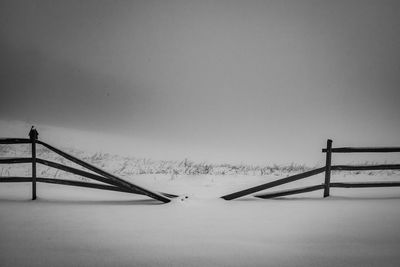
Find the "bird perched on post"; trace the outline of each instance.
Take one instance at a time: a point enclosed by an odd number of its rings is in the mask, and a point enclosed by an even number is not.
[[[31,140],[36,140],[38,139],[38,135],[39,135],[37,131],[34,127],[35,126],[32,126],[30,132],[29,131],[29,136]]]

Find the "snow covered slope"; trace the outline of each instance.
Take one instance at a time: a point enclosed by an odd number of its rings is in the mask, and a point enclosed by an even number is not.
[[[400,262],[400,227],[400,191],[396,189],[385,189],[378,194],[372,189],[363,192],[364,197],[355,197],[355,190],[346,196],[324,199],[309,196],[301,199],[286,199],[266,200],[248,198],[232,201],[193,198],[179,199],[169,204],[163,204],[145,197],[121,193],[46,184],[38,184],[39,200],[29,201],[30,184],[0,184],[0,266],[353,266],[398,266]],[[333,192],[334,195],[347,194],[343,192]]]

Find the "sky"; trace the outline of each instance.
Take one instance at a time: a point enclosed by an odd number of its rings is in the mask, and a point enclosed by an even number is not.
[[[80,140],[81,145],[100,140],[94,136],[118,136],[117,140],[107,141],[118,149],[161,159],[177,159],[188,158],[199,161],[218,162],[272,163],[301,163],[312,164],[323,160],[321,149],[329,138],[334,139],[334,146],[400,145],[400,107],[398,102],[400,95],[400,2],[383,0],[314,1],[310,0],[276,1],[199,0],[95,1],[3,1],[0,6],[0,119],[9,122],[18,121],[39,126],[72,129],[85,132],[94,137]]]

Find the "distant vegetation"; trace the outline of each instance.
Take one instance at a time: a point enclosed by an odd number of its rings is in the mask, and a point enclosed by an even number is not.
[[[95,165],[121,177],[133,175],[150,174],[158,174],[169,175],[173,178],[180,175],[251,175],[255,176],[272,175],[286,175],[304,172],[314,168],[316,166],[310,167],[305,165],[292,163],[288,165],[259,165],[237,164],[217,164],[201,162],[196,162],[186,159],[180,161],[166,160],[155,160],[143,158],[127,157],[105,153],[97,153],[91,154],[75,149],[64,149],[69,153],[75,155],[83,160]],[[30,145],[0,145],[0,157],[30,157]],[[0,165],[0,176],[21,175],[30,175],[30,168],[23,164],[15,165]],[[53,153],[47,149],[39,146],[36,153],[38,157],[71,166],[76,167],[73,163]],[[44,177],[60,177],[63,172],[46,166],[40,166],[38,175]],[[367,172],[372,175],[378,172]],[[396,173],[396,171],[386,171],[386,172]],[[354,172],[355,175],[362,172]]]

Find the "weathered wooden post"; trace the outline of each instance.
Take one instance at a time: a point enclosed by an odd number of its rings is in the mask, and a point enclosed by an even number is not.
[[[32,160],[32,200],[35,200],[36,198],[36,140],[38,139],[38,135],[39,135],[36,129],[32,125],[30,132],[29,131],[29,135],[31,142]]]
[[[324,198],[329,196],[330,194],[330,187],[331,169],[331,164],[332,146],[332,140],[330,139],[327,140],[326,155],[326,159],[325,174],[324,193]]]

